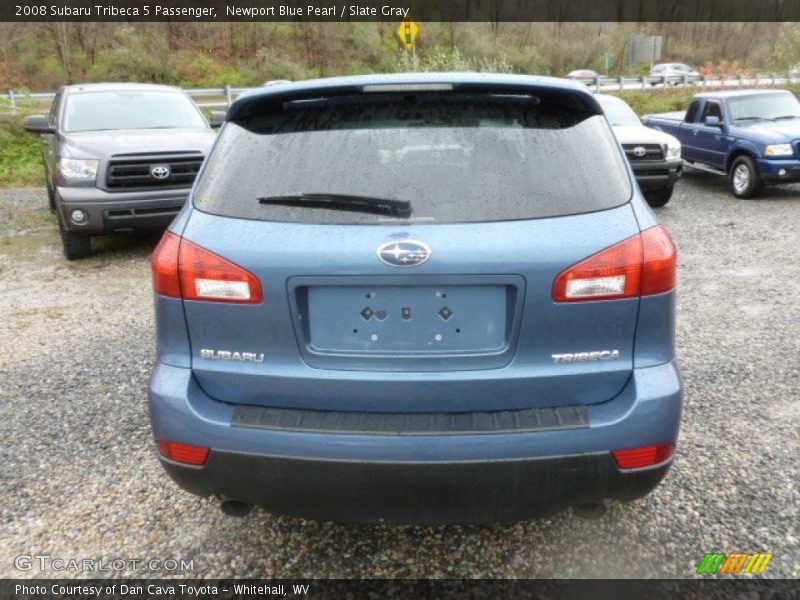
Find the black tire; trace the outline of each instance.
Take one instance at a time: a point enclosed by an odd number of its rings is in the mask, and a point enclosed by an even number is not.
[[[79,233],[65,230],[60,215],[58,219],[63,251],[65,257],[69,260],[76,260],[85,258],[91,255],[91,244],[89,235]]]
[[[756,196],[760,189],[761,185],[760,177],[755,162],[752,157],[745,155],[741,155],[734,160],[729,171],[729,176],[732,193],[739,198],[752,198]]]
[[[672,196],[673,192],[673,188],[671,185],[670,187],[658,189],[648,190],[644,191],[643,194],[646,200],[651,207],[662,207],[668,203]]]
[[[49,209],[51,213],[56,213],[55,193],[54,192],[49,181],[46,181],[46,188],[47,192]]]

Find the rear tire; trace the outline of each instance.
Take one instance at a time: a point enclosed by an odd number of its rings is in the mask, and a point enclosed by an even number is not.
[[[60,214],[58,219],[63,251],[65,257],[69,260],[76,260],[85,258],[91,255],[91,244],[89,235],[79,233],[65,230]]]
[[[672,196],[673,192],[673,187],[671,186],[666,188],[656,189],[644,191],[643,194],[650,207],[662,207],[668,203]]]
[[[739,198],[752,198],[757,195],[761,185],[760,177],[754,159],[747,155],[741,155],[735,159],[731,166],[729,174],[732,193]]]

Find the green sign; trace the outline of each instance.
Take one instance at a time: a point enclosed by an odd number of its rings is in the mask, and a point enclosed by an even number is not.
[[[612,62],[612,54],[609,52],[605,52],[603,56],[604,69],[606,73],[607,74]]]

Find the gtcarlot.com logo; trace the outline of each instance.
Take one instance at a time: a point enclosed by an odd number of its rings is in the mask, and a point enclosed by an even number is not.
[[[193,560],[148,558],[67,558],[55,557],[45,554],[33,554],[15,556],[14,563],[15,568],[20,571],[28,571],[32,570],[62,572],[188,572],[194,571]]]
[[[696,574],[737,574],[741,573],[752,574],[759,574],[764,572],[767,566],[773,557],[773,553],[730,553],[718,552],[716,553],[706,553],[696,570]]]

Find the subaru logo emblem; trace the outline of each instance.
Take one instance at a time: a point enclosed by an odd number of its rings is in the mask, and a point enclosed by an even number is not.
[[[646,152],[646,151],[645,147],[641,146],[636,146],[633,150],[634,155],[641,158],[641,157],[645,156]]]
[[[165,179],[169,177],[171,172],[169,167],[165,165],[155,165],[150,169],[150,173],[153,178],[161,180]]]
[[[384,263],[391,266],[406,267],[419,265],[427,261],[431,254],[431,249],[427,244],[418,241],[408,240],[409,241],[389,242],[380,245],[377,251],[378,258]]]

